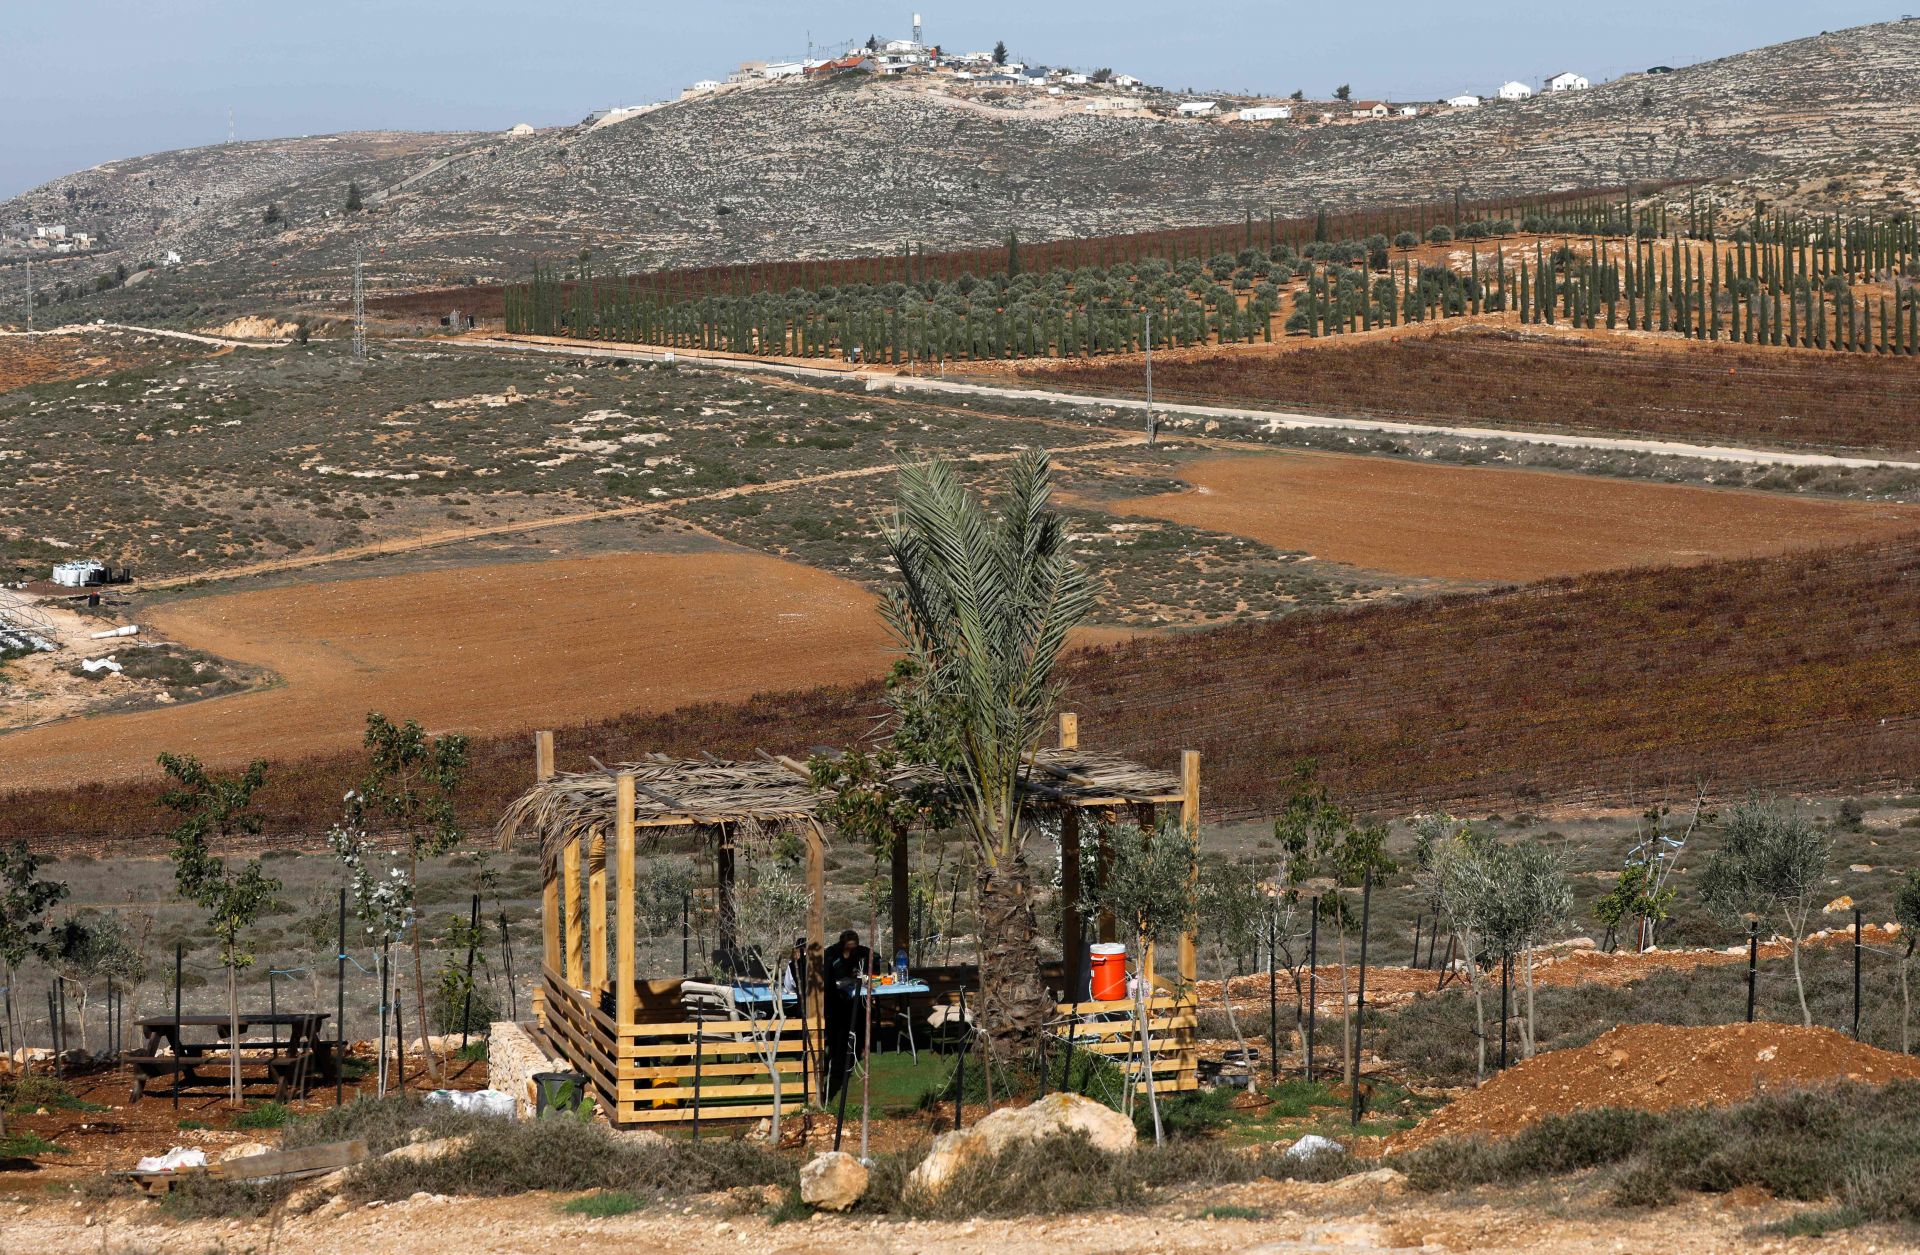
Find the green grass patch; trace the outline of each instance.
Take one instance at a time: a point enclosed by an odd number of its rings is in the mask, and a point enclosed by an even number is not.
[[[235,1128],[253,1130],[278,1129],[284,1127],[293,1116],[291,1109],[282,1103],[270,1101],[256,1107],[244,1110],[235,1117],[233,1124]]]
[[[30,1158],[54,1154],[70,1154],[70,1150],[57,1144],[30,1130],[22,1130],[0,1140],[0,1158]]]
[[[597,1218],[603,1218],[628,1214],[639,1210],[646,1204],[630,1192],[619,1190],[611,1190],[593,1193],[569,1200],[561,1205],[560,1210],[569,1214]]]
[[[1265,1220],[1265,1213],[1262,1209],[1236,1205],[1216,1205],[1207,1208],[1198,1213],[1198,1218],[1213,1220]]]

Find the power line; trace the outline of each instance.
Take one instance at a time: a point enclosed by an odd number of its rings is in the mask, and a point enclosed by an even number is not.
[[[366,357],[365,332],[365,311],[362,255],[357,247],[354,264],[352,300],[353,304],[353,323],[352,354],[355,364],[364,364]]]

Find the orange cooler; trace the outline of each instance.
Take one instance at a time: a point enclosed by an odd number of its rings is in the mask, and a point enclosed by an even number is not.
[[[1117,1001],[1125,999],[1127,978],[1125,948],[1122,944],[1102,943],[1090,947],[1091,976],[1090,993],[1093,1001]]]

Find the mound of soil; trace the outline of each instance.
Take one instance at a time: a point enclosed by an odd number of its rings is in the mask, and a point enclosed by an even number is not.
[[[1545,1117],[1591,1108],[1620,1107],[1657,1111],[1678,1107],[1732,1104],[1763,1090],[1794,1088],[1844,1080],[1882,1083],[1898,1078],[1920,1078],[1920,1059],[1866,1046],[1830,1029],[1760,1023],[1701,1027],[1634,1025],[1612,1029],[1585,1047],[1545,1053],[1501,1073],[1396,1139],[1392,1149],[1404,1150],[1449,1136],[1510,1134]]]

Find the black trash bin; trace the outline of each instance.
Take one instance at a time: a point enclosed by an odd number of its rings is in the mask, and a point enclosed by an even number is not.
[[[534,1074],[532,1078],[536,1088],[536,1116],[543,1116],[549,1108],[575,1114],[589,1101],[588,1077],[576,1071],[553,1071]]]

